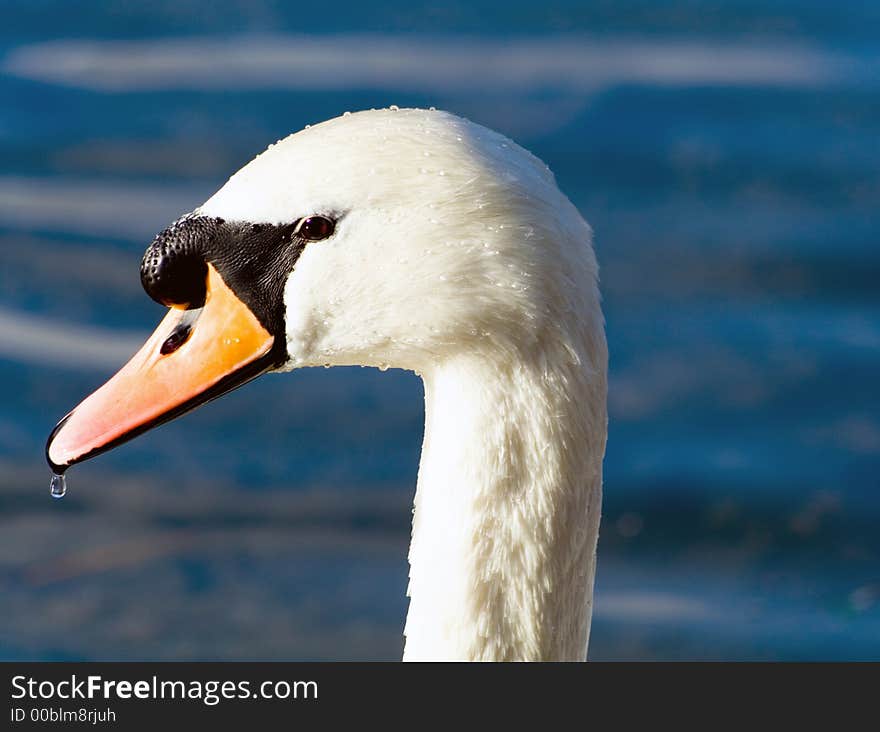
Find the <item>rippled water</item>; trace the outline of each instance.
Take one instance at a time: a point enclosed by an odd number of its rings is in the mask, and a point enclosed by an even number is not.
[[[777,0],[764,3],[632,0],[618,3],[446,4],[425,12],[395,1],[370,10],[345,2],[332,17],[278,3],[129,3],[113,12],[49,1],[6,10],[0,37],[0,158],[0,523],[0,657],[14,658],[395,658],[401,649],[409,519],[423,420],[421,384],[413,374],[342,368],[267,378],[74,471],[65,501],[48,500],[42,449],[54,421],[124,362],[162,314],[138,284],[138,260],[154,233],[207,198],[235,170],[279,136],[350,109],[397,104],[447,108],[509,134],[545,160],[596,230],[611,353],[611,419],[592,658],[880,658],[880,296],[880,76],[877,3]]]

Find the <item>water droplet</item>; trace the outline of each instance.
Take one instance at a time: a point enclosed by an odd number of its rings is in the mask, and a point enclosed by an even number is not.
[[[65,496],[67,489],[66,480],[64,474],[54,474],[50,482],[50,495],[55,499],[59,499]]]

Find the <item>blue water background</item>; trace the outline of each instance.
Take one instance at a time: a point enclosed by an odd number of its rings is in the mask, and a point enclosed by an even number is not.
[[[880,42],[880,3],[854,0],[620,0],[616,2],[449,2],[422,7],[399,1],[312,6],[274,1],[79,3],[43,0],[0,4],[0,613],[0,657],[8,659],[398,658],[406,606],[406,546],[423,423],[422,385],[412,373],[358,369],[310,370],[261,380],[70,473],[70,496],[51,502],[42,446],[55,421],[117,368],[162,315],[140,288],[137,265],[153,234],[200,203],[269,142],[349,109],[437,105],[505,132],[546,161],[595,230],[610,348],[610,427],[591,657],[597,659],[880,659]],[[323,67],[320,55],[363,46],[379,49],[357,71]],[[260,61],[256,69],[207,62],[219,45]],[[487,69],[484,48],[515,54],[523,65]],[[384,75],[378,59],[395,61],[403,46],[410,73]],[[563,57],[557,72],[529,75],[530,64]]]

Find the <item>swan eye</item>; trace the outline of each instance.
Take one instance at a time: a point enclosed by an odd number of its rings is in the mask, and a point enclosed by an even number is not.
[[[301,219],[295,231],[301,238],[310,241],[315,241],[325,239],[333,234],[335,227],[335,222],[332,220],[323,216],[315,215]]]

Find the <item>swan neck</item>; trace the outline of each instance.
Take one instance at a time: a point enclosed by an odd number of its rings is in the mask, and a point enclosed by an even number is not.
[[[415,501],[410,561],[409,609],[404,660],[584,660],[588,642],[601,494],[601,468],[606,429],[604,363],[597,368],[570,348],[543,349],[529,358],[504,359],[473,356],[452,359],[425,373],[426,428]]]

